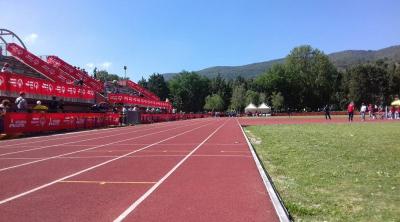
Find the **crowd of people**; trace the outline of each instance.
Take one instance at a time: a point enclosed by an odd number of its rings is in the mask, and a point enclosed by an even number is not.
[[[3,100],[3,102],[7,103],[8,105],[6,109],[6,110],[11,111],[20,112],[47,113],[47,112],[51,113],[64,112],[64,103],[63,99],[58,100],[54,95],[51,100],[46,107],[40,100],[37,100],[35,104],[30,108],[28,108],[28,101],[27,101],[25,92],[20,92],[18,98],[16,98],[14,108],[11,104],[9,100]]]
[[[359,110],[361,120],[364,121],[366,120],[366,116],[368,115],[370,119],[400,119],[400,106],[392,106],[384,108],[383,106],[379,106],[374,104],[370,104],[366,105],[366,103],[362,103]],[[356,109],[355,106],[354,102],[350,102],[347,108],[349,122],[352,122],[354,118],[354,113]]]

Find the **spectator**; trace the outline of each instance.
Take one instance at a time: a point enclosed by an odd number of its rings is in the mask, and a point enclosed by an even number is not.
[[[368,111],[370,119],[371,118],[373,117],[373,105],[371,104],[368,105]]]
[[[350,102],[350,104],[349,104],[347,109],[348,113],[348,118],[349,122],[352,122],[353,121],[354,113],[354,102]]]
[[[122,124],[125,125],[127,121],[127,119],[128,109],[124,106],[122,109]]]
[[[367,107],[363,102],[360,109],[360,112],[362,121],[365,121],[365,117],[367,109]]]
[[[4,117],[10,106],[10,101],[8,100],[3,100],[0,105],[0,132],[1,134],[4,130]]]
[[[328,103],[323,109],[325,113],[325,117],[327,121],[328,117],[330,121],[331,120],[330,111],[330,106]]]
[[[64,100],[62,99],[60,99],[58,104],[58,108],[61,113],[64,113]]]
[[[55,95],[54,97],[53,95],[52,100],[49,104],[49,112],[52,113],[56,113],[58,110],[59,105],[58,100],[57,102]]]
[[[4,72],[12,72],[12,69],[11,69],[9,64],[8,63],[4,63],[3,68],[1,70],[2,74]]]
[[[20,92],[20,96],[15,100],[15,103],[17,107],[17,112],[26,112],[27,108],[27,102],[25,98],[25,94],[24,92]]]
[[[45,113],[48,109],[48,107],[44,105],[41,104],[41,101],[37,101],[36,103],[37,105],[32,108],[34,112],[43,113]]]

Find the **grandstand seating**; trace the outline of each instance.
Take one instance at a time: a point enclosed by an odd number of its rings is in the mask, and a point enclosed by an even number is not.
[[[8,86],[0,91],[0,97],[12,99],[18,96],[19,90],[23,90],[23,86],[29,86],[31,90],[27,90],[27,98],[33,100],[39,99],[45,102],[51,100],[52,95],[63,99],[72,109],[79,112],[80,107],[85,110],[94,103],[106,102],[110,102],[108,95],[119,95],[128,98],[126,105],[136,105],[147,107],[168,107],[170,110],[170,104],[163,102],[154,94],[136,83],[129,80],[125,80],[116,82],[108,82],[104,83],[95,79],[86,73],[69,64],[56,56],[38,57],[19,45],[12,43],[7,43],[6,48],[10,56],[0,54],[0,69],[6,63],[10,64],[11,73],[0,76]],[[83,86],[75,84],[82,79]],[[125,100],[119,101],[114,103],[125,103]],[[15,86],[15,81],[19,82]],[[136,104],[135,101],[141,101]]]
[[[11,43],[7,44],[7,51],[11,53],[13,57],[15,57],[26,65],[40,73],[45,76],[50,80],[54,82],[64,83],[69,84],[73,84],[75,79],[71,76],[67,74],[59,69],[52,66],[45,61],[31,53],[27,50],[20,46],[14,43]]]
[[[11,70],[15,73],[26,75],[26,76],[31,77],[43,79],[46,79],[46,77],[45,77],[28,66],[27,66],[18,60],[10,56],[0,56],[0,67],[3,67],[5,63],[8,63],[10,66]]]

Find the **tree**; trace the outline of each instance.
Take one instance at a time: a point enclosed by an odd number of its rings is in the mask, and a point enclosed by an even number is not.
[[[362,102],[378,104],[388,102],[390,94],[389,83],[389,77],[387,72],[384,68],[374,65],[368,64],[366,65],[359,65],[350,69],[347,73],[347,81],[348,93],[349,99],[354,101],[359,106]]]
[[[256,92],[251,90],[247,90],[246,93],[246,97],[245,102],[246,100],[246,105],[250,103],[252,103],[256,105],[260,104],[259,103],[259,93]]]
[[[241,111],[244,109],[245,105],[245,89],[243,85],[237,85],[236,87],[235,85],[232,91],[231,104],[230,106],[232,110]]]
[[[105,70],[101,70],[96,73],[96,75],[97,79],[103,81],[107,80],[105,81],[121,80],[121,79],[118,75],[114,74],[110,74]]]
[[[204,109],[215,112],[213,111],[220,111],[224,110],[224,102],[221,96],[217,94],[213,94],[206,97],[205,102]]]
[[[164,100],[168,97],[169,91],[167,84],[164,79],[164,77],[163,75],[154,73],[149,78],[147,82],[147,89],[148,89],[155,94],[162,100]]]
[[[319,50],[315,49],[308,45],[294,48],[286,58],[285,67],[286,71],[286,75],[289,79],[289,84],[296,95],[286,96],[284,91],[282,91],[286,103],[292,107],[297,108],[304,108],[299,105],[315,110],[324,104],[330,102],[334,96],[334,88],[338,73],[334,65],[330,62],[329,57]]]
[[[227,109],[231,98],[232,92],[231,86],[230,85],[226,80],[222,78],[220,74],[218,74],[215,78],[211,79],[210,84],[210,93],[213,94],[217,94],[223,99],[224,105],[224,109]]]
[[[190,112],[197,112],[202,110],[205,102],[205,98],[208,94],[209,90],[209,81],[206,77],[201,76],[194,72],[183,71],[177,75],[172,78],[168,83],[170,94],[170,98],[174,106],[179,110]]]
[[[278,93],[274,92],[273,92],[272,96],[271,97],[272,106],[276,111],[280,111],[283,107],[284,103],[284,98],[279,91]]]
[[[267,97],[265,93],[259,93],[259,101],[260,105],[262,103],[267,103]]]
[[[141,80],[138,81],[138,84],[143,87],[147,89],[148,87],[148,83],[146,79],[142,76]]]

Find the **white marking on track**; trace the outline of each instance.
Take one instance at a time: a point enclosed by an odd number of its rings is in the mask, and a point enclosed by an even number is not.
[[[207,126],[212,123],[207,123],[209,124],[202,124],[201,126],[197,127],[191,129],[175,135],[159,141],[150,145],[146,146],[142,148],[112,159],[93,166],[77,172],[61,178],[55,180],[32,189],[21,193],[2,200],[0,201],[0,205],[4,204],[11,201],[22,197],[50,186],[59,182],[81,174],[97,168],[125,157],[135,153],[149,148],[160,143],[164,142],[177,137],[193,131],[203,127]]]
[[[41,159],[25,163],[17,165],[4,168],[0,169],[0,172],[16,168],[28,165],[35,163],[42,162],[48,160],[57,158],[73,154],[87,151],[115,144],[116,143],[123,141],[127,141],[144,137],[160,133],[169,131],[172,129],[176,129],[180,128],[187,127],[186,125],[184,126],[177,127],[173,128],[170,128],[166,130],[156,132],[140,136],[114,142],[106,144],[93,147],[81,150],[71,152],[59,155],[48,157]]]
[[[283,206],[279,200],[278,195],[273,188],[271,183],[268,178],[251,144],[246,135],[238,120],[236,119],[237,123],[241,130],[243,135],[245,138],[251,153],[256,164],[257,168],[265,186],[278,217],[280,221],[281,222],[290,222],[290,219],[289,219]]]
[[[173,173],[195,152],[210,138],[221,128],[225,125],[227,121],[224,122],[224,123],[215,130],[205,139],[195,148],[188,154],[177,164],[166,174],[153,186],[144,194],[133,203],[120,215],[114,220],[114,222],[118,222],[123,220],[138,206],[149,196],[170,176]]]

